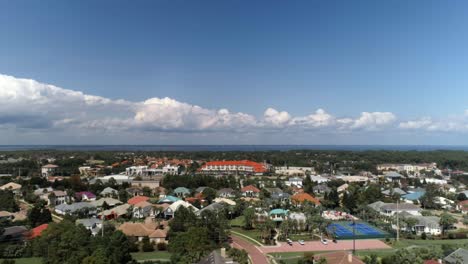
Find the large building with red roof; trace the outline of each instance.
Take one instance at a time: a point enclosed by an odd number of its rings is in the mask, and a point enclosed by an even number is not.
[[[241,160],[237,161],[233,160],[234,161],[211,161],[206,163],[201,167],[200,171],[206,173],[219,173],[238,174],[236,173],[243,174],[262,174],[268,171],[268,167],[265,163],[260,163],[248,160]]]

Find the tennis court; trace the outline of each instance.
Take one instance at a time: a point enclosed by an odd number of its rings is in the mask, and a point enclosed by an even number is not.
[[[357,239],[382,238],[389,237],[388,233],[373,226],[367,223],[363,222],[359,222],[354,224],[351,222],[334,222],[327,227],[328,233],[334,235],[338,239],[351,239],[354,237]]]

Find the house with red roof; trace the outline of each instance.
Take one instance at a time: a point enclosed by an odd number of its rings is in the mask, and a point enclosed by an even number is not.
[[[292,196],[291,199],[292,203],[298,205],[300,205],[306,202],[309,202],[316,205],[316,206],[320,205],[320,200],[307,193],[303,193],[305,192],[301,193],[298,193]]]
[[[29,239],[33,239],[40,236],[44,230],[48,228],[48,224],[43,224],[41,225],[36,227],[32,229],[31,230],[29,237]]]
[[[239,174],[247,174],[252,175],[250,174],[261,175],[268,171],[268,167],[265,163],[260,163],[248,160],[241,160],[239,161],[233,160],[229,161],[210,161],[205,163],[200,169],[201,172],[206,173],[216,173]]]
[[[139,203],[144,201],[148,201],[149,199],[149,197],[145,196],[136,196],[132,198],[127,201],[127,203],[134,206]]]
[[[242,196],[247,197],[259,197],[260,191],[259,189],[252,185],[249,185],[242,188],[241,191]]]

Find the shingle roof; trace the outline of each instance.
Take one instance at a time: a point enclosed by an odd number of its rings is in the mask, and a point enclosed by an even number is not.
[[[246,160],[242,160],[238,161],[211,161],[206,163],[201,167],[204,168],[208,166],[229,166],[229,165],[233,166],[237,166],[252,167],[253,171],[256,173],[263,173],[267,171],[264,165],[263,164],[252,161]]]
[[[148,201],[149,199],[149,197],[145,196],[136,196],[132,198],[127,201],[128,204],[133,205],[134,205],[142,201]]]
[[[244,187],[240,190],[243,192],[250,192],[259,193],[260,191],[259,189],[252,185],[249,185]]]
[[[298,193],[300,194],[293,195],[290,199],[296,202],[302,203],[306,201],[308,201],[317,205],[320,205],[320,200],[307,193]]]

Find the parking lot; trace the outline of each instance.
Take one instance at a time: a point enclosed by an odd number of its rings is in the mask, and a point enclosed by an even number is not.
[[[265,253],[286,252],[291,252],[314,251],[328,251],[349,250],[353,250],[353,240],[340,240],[336,243],[331,242],[333,241],[328,241],[328,244],[326,245],[319,241],[306,241],[302,246],[296,241],[293,242],[292,246],[287,244],[286,242],[282,242],[280,246],[267,246],[259,247],[260,250]],[[368,239],[364,240],[356,240],[356,250],[373,249],[387,249],[392,248],[383,242],[379,240],[375,239]]]

